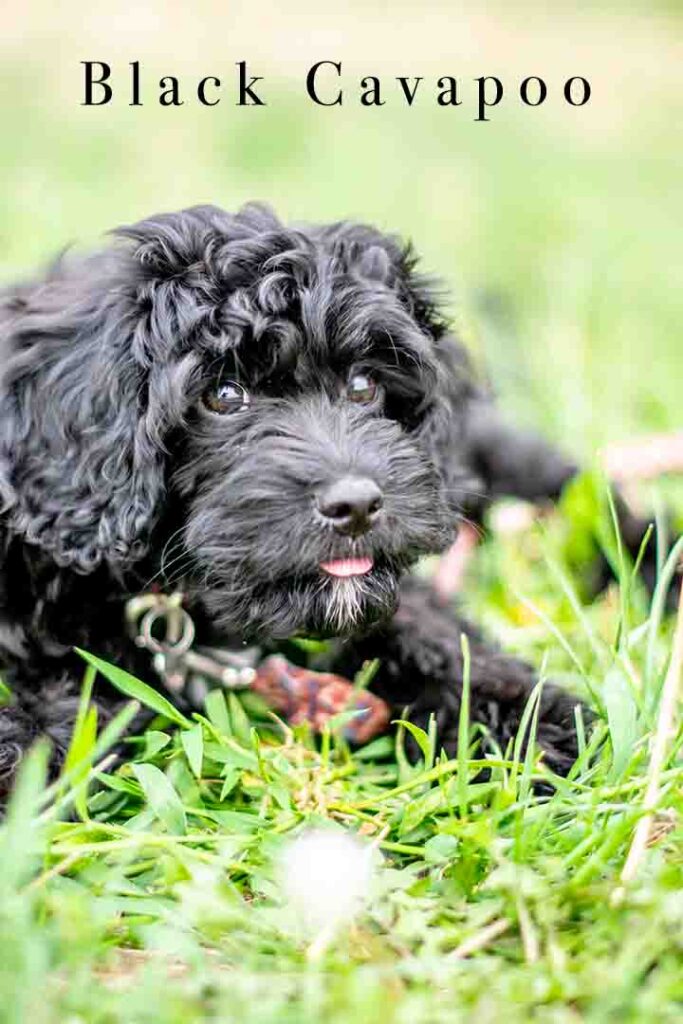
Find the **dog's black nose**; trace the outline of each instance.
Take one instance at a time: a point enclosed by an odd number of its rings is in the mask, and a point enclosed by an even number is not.
[[[316,503],[319,513],[332,524],[337,532],[350,536],[359,536],[368,531],[379,515],[383,506],[383,498],[382,491],[372,479],[365,477],[348,476],[341,479],[319,491],[316,496]]]

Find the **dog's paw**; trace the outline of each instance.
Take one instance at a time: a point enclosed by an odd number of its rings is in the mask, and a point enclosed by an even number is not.
[[[561,775],[566,775],[574,764],[579,754],[577,727],[577,717],[580,717],[587,732],[594,719],[594,714],[585,702],[558,687],[550,685],[544,688],[539,715],[536,742],[542,754],[542,762],[555,773]]]
[[[582,701],[556,686],[547,685],[542,694],[535,741],[543,764],[557,774],[566,775],[576,761],[579,751],[576,723],[576,707],[580,709],[581,716],[587,730],[594,715]],[[471,720],[483,724],[485,733],[480,750],[482,754],[508,750],[518,734],[525,704],[518,702],[510,703],[491,700],[482,701],[474,699],[471,710]],[[443,750],[450,759],[458,756],[460,705],[458,699],[447,699],[435,709],[417,704],[408,709],[406,718],[428,733],[432,714],[436,725],[436,751]],[[413,764],[423,755],[413,735],[407,734],[405,741],[406,755]],[[522,745],[521,754],[525,757],[527,746],[526,739]]]

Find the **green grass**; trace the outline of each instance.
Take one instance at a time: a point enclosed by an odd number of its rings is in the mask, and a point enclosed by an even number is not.
[[[543,673],[585,691],[583,675],[600,695],[601,716],[568,780],[552,779],[537,757],[522,753],[521,742],[486,761],[491,777],[483,782],[476,728],[462,715],[458,755],[449,761],[418,734],[426,759],[409,766],[399,739],[381,738],[353,753],[333,730],[316,746],[304,730],[280,727],[247,702],[214,690],[202,715],[158,717],[144,736],[128,740],[129,759],[112,775],[105,751],[123,729],[133,707],[96,738],[88,702],[94,676],[86,673],[82,707],[65,776],[46,790],[42,746],[27,762],[0,838],[0,986],[3,1021],[167,1022],[216,1019],[244,1022],[373,1021],[620,1021],[679,1020],[683,1003],[682,730],[669,735],[665,760],[657,769],[658,790],[650,836],[631,882],[622,887],[620,878],[644,804],[664,678],[671,654],[672,623],[623,575],[620,587],[589,607],[580,606],[565,561],[569,512],[519,538],[498,540],[484,549],[479,598],[502,634],[513,629],[517,649],[543,664]],[[365,908],[310,956],[316,935],[305,934],[280,882],[280,857],[291,838],[312,825],[353,832],[382,852]],[[126,693],[165,710],[143,687],[99,665]],[[554,795],[540,795],[536,783],[554,781]],[[511,577],[529,604],[507,586]],[[535,728],[532,707],[525,726]]]
[[[236,701],[213,695],[205,716],[173,724],[163,718],[129,746],[129,759],[116,774],[107,769],[106,750],[126,721],[99,731],[88,702],[89,675],[66,778],[46,789],[42,747],[28,760],[0,841],[0,1019],[8,1024],[184,1022],[216,1019],[251,1024],[479,1022],[675,1021],[683,1012],[683,732],[675,728],[662,769],[652,839],[623,893],[620,879],[644,804],[673,628],[616,561],[621,585],[587,606],[577,596],[588,531],[600,520],[603,537],[610,538],[606,509],[579,488],[558,515],[521,535],[492,537],[481,549],[466,589],[466,607],[504,644],[577,693],[592,692],[602,715],[576,770],[549,798],[536,795],[542,765],[503,750],[482,785],[475,731],[463,718],[458,756],[445,763],[422,736],[428,762],[412,769],[388,739],[353,754],[332,734],[318,750],[304,734],[278,731]],[[576,58],[595,83],[594,116],[504,111],[486,127],[430,108],[315,111],[288,80],[277,85],[278,103],[264,110],[83,110],[75,100],[77,61],[101,56],[82,12],[61,26],[59,60],[37,10],[27,35],[3,50],[0,271],[5,280],[30,271],[68,242],[90,242],[110,226],[156,211],[209,200],[232,208],[251,197],[269,200],[287,217],[313,220],[355,216],[409,235],[452,289],[451,311],[510,412],[589,460],[598,445],[647,431],[680,428],[680,190],[677,71],[664,41],[681,31],[674,4],[663,3],[626,19],[612,8],[579,5],[553,10],[552,38],[576,44],[576,18],[584,28]],[[315,960],[277,881],[279,857],[290,838],[311,823],[361,834],[382,851],[374,891],[364,911]],[[116,59],[142,58],[161,75],[185,37],[169,19],[136,35],[133,54],[110,27]],[[485,39],[481,63],[508,71],[520,36],[517,5]],[[230,31],[203,32],[199,71],[233,59]],[[538,71],[551,75],[566,53],[545,54],[539,4],[522,35],[537,42]],[[349,56],[365,37],[371,4],[344,14]],[[395,73],[427,73],[429,46]],[[680,515],[680,486],[655,489]]]

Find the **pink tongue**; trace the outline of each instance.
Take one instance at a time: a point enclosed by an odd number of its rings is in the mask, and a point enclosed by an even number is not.
[[[349,577],[368,573],[373,568],[373,560],[367,557],[365,558],[356,558],[342,559],[325,562],[320,562],[320,567],[327,573],[336,577]]]

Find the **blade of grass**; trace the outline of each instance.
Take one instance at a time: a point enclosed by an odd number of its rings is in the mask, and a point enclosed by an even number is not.
[[[458,721],[457,760],[458,765],[457,780],[458,803],[461,818],[465,818],[467,814],[468,756],[470,713],[471,663],[471,656],[468,636],[463,632],[461,636],[462,670],[462,688]]]
[[[185,835],[187,828],[187,823],[185,811],[180,797],[165,774],[157,767],[150,764],[141,763],[132,765],[132,769],[142,788],[148,803],[156,816],[165,826],[172,835]]]
[[[656,731],[653,739],[651,755],[648,771],[648,784],[644,795],[642,807],[644,814],[639,820],[635,830],[629,852],[620,876],[621,886],[615,891],[613,899],[618,903],[623,896],[625,887],[635,878],[643,858],[649,839],[654,810],[659,798],[661,775],[665,763],[667,748],[673,733],[673,728],[683,675],[683,589],[680,594],[676,627],[671,657],[662,692]]]
[[[663,570],[659,576],[652,598],[646,652],[644,676],[644,682],[647,692],[651,694],[655,684],[654,671],[658,636],[664,614],[669,590],[674,576],[683,555],[683,536],[676,543],[666,559]]]
[[[121,692],[161,715],[167,718],[183,728],[190,728],[193,723],[188,719],[169,701],[159,692],[119,667],[110,664],[104,660],[79,648],[75,647],[76,652],[99,672],[114,686]]]

